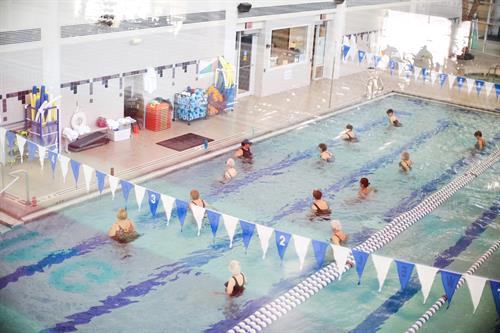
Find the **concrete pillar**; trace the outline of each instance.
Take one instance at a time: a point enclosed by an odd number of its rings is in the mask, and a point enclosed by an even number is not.
[[[44,84],[55,97],[60,94],[61,75],[60,70],[60,29],[58,17],[59,15],[58,1],[49,1],[45,4],[44,12],[41,16],[41,36],[43,60],[43,69],[42,74],[43,82],[40,84]]]
[[[341,53],[342,43],[343,37],[345,33],[346,17],[346,0],[344,3],[336,6],[337,10],[336,14],[334,18],[333,31],[334,59],[334,67],[333,78],[335,79],[339,77],[340,73],[340,68],[342,60]]]
[[[237,3],[233,0],[226,0],[225,3],[226,19],[225,28],[224,51],[224,58],[235,66],[236,66],[236,52],[235,48],[236,42],[236,28],[238,16],[237,9]]]

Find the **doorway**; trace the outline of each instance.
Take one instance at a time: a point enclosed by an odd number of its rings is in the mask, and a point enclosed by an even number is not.
[[[237,32],[236,42],[238,58],[237,69],[237,85],[238,89],[237,96],[241,97],[254,94],[255,66],[256,44],[257,36],[253,34],[247,34],[243,32]]]
[[[327,22],[322,22],[324,23],[315,25],[314,32],[313,49],[312,56],[311,79],[316,80],[322,79],[324,76],[326,41]]]

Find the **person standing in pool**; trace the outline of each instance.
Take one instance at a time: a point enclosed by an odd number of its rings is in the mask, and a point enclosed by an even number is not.
[[[486,144],[486,142],[482,135],[482,132],[478,130],[478,131],[475,132],[474,135],[477,141],[475,145],[475,148],[479,150],[483,150],[485,148]]]
[[[190,192],[191,201],[190,205],[195,205],[201,207],[206,208],[207,204],[206,203],[203,199],[200,198],[200,194],[198,190],[194,189]]]
[[[226,161],[225,168],[225,170],[223,180],[224,184],[226,182],[228,182],[237,176],[237,171],[235,168],[235,163],[234,159],[230,158]]]
[[[237,297],[243,294],[245,288],[245,284],[247,283],[245,275],[241,271],[240,263],[236,260],[232,260],[229,264],[229,270],[232,275],[230,279],[225,283],[225,290],[227,295],[231,297]]]
[[[244,162],[248,163],[252,163],[253,157],[250,147],[252,144],[251,140],[246,139],[241,142],[241,146],[235,153],[235,157],[240,159]]]
[[[411,170],[412,166],[412,161],[410,160],[410,156],[408,152],[407,153],[406,151],[401,154],[401,160],[399,163],[401,170],[407,172]]]
[[[395,115],[393,110],[392,109],[388,109],[386,112],[387,115],[389,119],[390,124],[395,127],[401,127],[402,125],[402,124]]]
[[[347,242],[348,236],[342,230],[341,224],[339,220],[333,220],[332,222],[331,220],[332,234],[330,240],[332,244],[339,245],[343,245]]]
[[[323,143],[322,143],[318,145],[318,147],[320,151],[320,155],[321,159],[327,162],[329,162],[332,160],[333,156],[333,154],[327,150],[327,145]]]
[[[372,192],[376,192],[376,189],[369,187],[370,185],[368,178],[362,177],[359,182],[360,186],[358,193],[358,196],[362,199],[366,199]]]
[[[351,124],[347,124],[344,131],[341,134],[341,139],[347,141],[352,142],[356,142],[357,140],[357,138],[354,132],[353,131],[353,127]]]
[[[322,192],[319,190],[314,190],[312,194],[314,200],[312,205],[311,208],[314,216],[319,217],[320,217],[325,220],[329,220],[331,216],[331,211],[328,204],[325,200],[322,199]]]
[[[134,223],[128,219],[127,211],[123,208],[119,208],[117,215],[117,220],[111,227],[108,232],[108,236],[114,240],[120,243],[126,243],[130,242],[134,240],[140,235],[135,231],[135,227]]]

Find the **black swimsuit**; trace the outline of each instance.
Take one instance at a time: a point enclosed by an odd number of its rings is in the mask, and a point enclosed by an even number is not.
[[[237,297],[241,295],[245,289],[244,287],[245,283],[245,277],[243,273],[241,273],[242,278],[243,276],[243,282],[240,286],[236,278],[233,275],[232,279],[234,279],[235,283],[231,294],[229,295],[232,297]],[[227,289],[228,283],[229,282],[227,282],[224,284]]]
[[[205,203],[203,199],[202,202],[202,207],[205,208]],[[197,206],[199,206],[194,202],[196,201],[192,200],[191,203]]]
[[[321,217],[326,220],[330,219],[331,211],[329,208],[325,209],[322,209],[315,203],[312,204],[316,207],[316,210],[314,212],[316,216]]]
[[[252,158],[252,154],[250,150],[251,149],[246,150],[242,148],[241,149],[243,153],[242,156],[244,159],[251,160]]]

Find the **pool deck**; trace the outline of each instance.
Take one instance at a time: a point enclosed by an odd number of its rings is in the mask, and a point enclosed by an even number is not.
[[[175,121],[171,129],[158,132],[144,130],[127,141],[111,142],[107,145],[82,152],[67,154],[72,158],[106,173],[113,167],[116,176],[135,182],[140,182],[160,175],[198,160],[204,159],[236,148],[243,138],[256,138],[268,135],[273,135],[294,125],[313,120],[341,109],[367,101],[365,94],[366,71],[361,71],[356,64],[348,63],[341,66],[342,77],[335,80],[331,89],[331,80],[325,79],[313,82],[308,86],[265,97],[252,96],[238,99],[234,111],[195,121],[188,125],[184,122]],[[91,186],[91,193],[87,195],[82,174],[76,187],[70,170],[64,183],[58,166],[53,177],[49,161],[46,159],[44,170],[40,171],[40,163],[36,160],[6,168],[8,172],[22,169],[28,172],[30,179],[30,191],[29,198],[36,197],[37,206],[26,205],[24,184],[21,180],[9,190],[9,194],[0,196],[0,209],[19,221],[28,221],[42,213],[57,209],[57,205],[68,205],[92,196],[97,196],[95,181]],[[417,82],[398,77],[396,72],[393,77],[387,72],[381,71],[380,76],[384,84],[384,94],[395,92],[486,110],[493,111],[499,106],[494,89],[488,98],[483,91],[479,97],[474,88],[469,95],[465,86],[460,93],[457,88],[449,89],[447,82],[442,89],[437,81],[433,87],[430,83]],[[156,144],[157,142],[191,132],[214,139],[206,150],[201,147],[195,147],[182,152],[175,151]],[[483,55],[480,60],[466,65],[465,72],[484,71],[499,58]],[[12,219],[0,217],[0,224],[12,225]],[[332,91],[331,109],[329,106],[330,91]],[[451,72],[454,68],[447,68],[447,72]]]

